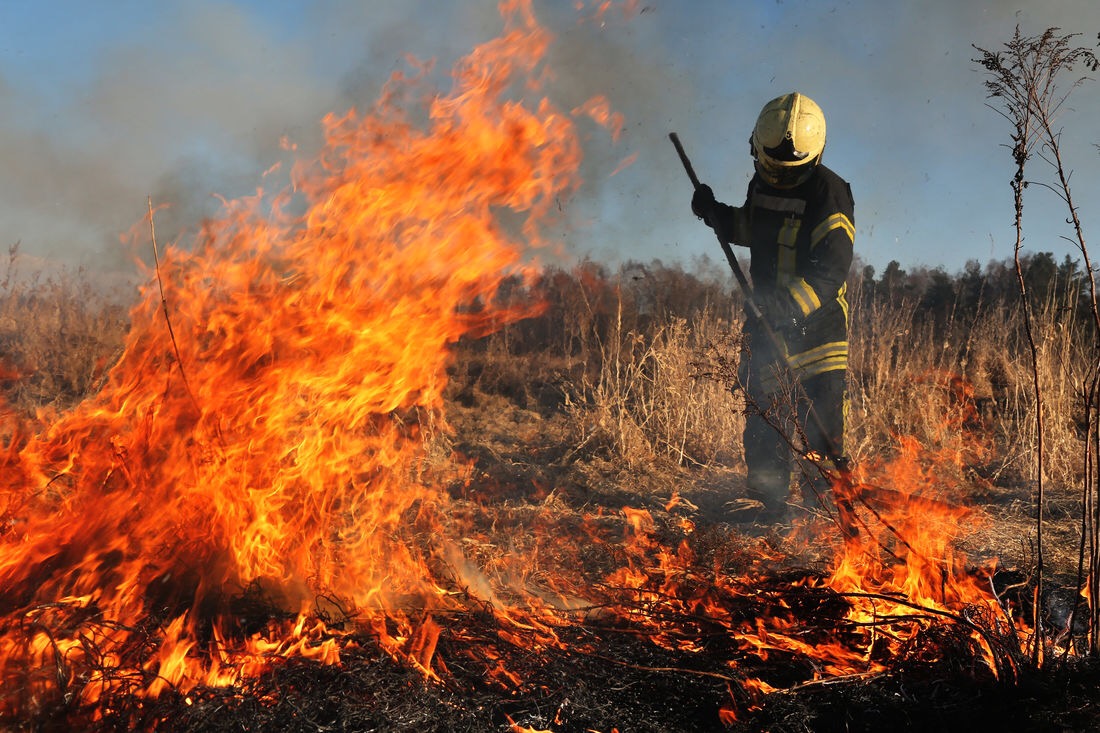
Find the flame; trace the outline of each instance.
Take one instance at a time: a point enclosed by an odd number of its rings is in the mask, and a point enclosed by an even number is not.
[[[718,568],[706,576],[686,539],[674,552],[659,540],[654,518],[645,510],[623,511],[628,534],[622,543],[625,564],[606,579],[609,586],[618,592],[618,604],[610,611],[618,618],[649,630],[648,639],[673,651],[701,653],[720,628],[736,653],[730,664],[731,700],[718,712],[721,721],[732,721],[740,711],[758,709],[764,696],[785,686],[753,676],[744,667],[748,660],[805,659],[813,668],[799,683],[878,674],[911,651],[914,638],[933,623],[956,624],[993,677],[1013,670],[1013,649],[1003,646],[1008,639],[1026,640],[1029,629],[991,591],[994,559],[977,568],[955,548],[962,530],[986,521],[981,512],[952,501],[967,467],[987,451],[972,428],[964,391],[956,392],[961,383],[946,380],[951,398],[943,408],[942,437],[929,446],[902,435],[884,459],[860,465],[850,478],[834,474],[834,492],[851,500],[860,532],[852,538],[816,519],[797,521],[787,540],[797,547],[801,541],[821,549],[829,537],[836,538],[835,553],[826,574],[779,581],[768,570],[790,559],[764,542],[752,548],[757,560],[745,575],[733,576]],[[675,493],[665,506],[670,510],[680,502]],[[692,523],[682,526],[689,539],[696,528]],[[804,608],[818,606],[817,616]]]
[[[1013,623],[990,590],[989,581],[996,559],[975,571],[966,557],[954,548],[964,527],[976,527],[988,520],[981,512],[952,500],[950,495],[957,487],[967,464],[985,455],[987,450],[973,429],[975,418],[972,388],[962,379],[949,375],[931,375],[928,382],[944,384],[946,398],[938,443],[926,446],[909,436],[899,436],[892,457],[862,466],[853,482],[835,482],[833,492],[850,497],[863,507],[860,536],[844,544],[834,561],[828,586],[855,599],[849,619],[867,624],[882,616],[914,616],[918,610],[953,613],[968,607],[978,607],[1009,625]],[[999,670],[990,651],[987,659],[994,674]]]
[[[0,479],[0,587],[4,588],[0,653],[6,679],[24,666],[42,670],[61,657],[71,682],[82,664],[110,670],[148,624],[166,623],[139,687],[152,696],[169,686],[185,691],[194,684],[225,684],[260,670],[271,656],[296,654],[336,662],[340,651],[314,613],[322,597],[361,617],[385,645],[430,673],[439,627],[424,613],[448,602],[430,570],[432,520],[445,498],[415,480],[426,436],[421,425],[444,425],[442,395],[453,342],[537,312],[537,305],[502,307],[493,300],[504,279],[532,272],[524,253],[536,246],[557,201],[577,188],[580,148],[574,120],[539,93],[539,68],[552,36],[537,24],[528,1],[512,0],[501,4],[504,32],[457,63],[449,93],[426,90],[428,65],[412,78],[396,74],[374,109],[324,117],[324,146],[316,157],[296,159],[286,187],[228,202],[190,246],[168,246],[134,310],[126,348],[100,393],[10,445]],[[253,630],[228,622],[231,599],[248,593],[277,602],[295,619]],[[86,692],[119,684],[103,677]]]
[[[574,118],[586,115],[618,135],[623,121],[600,96],[564,114],[540,93],[542,59],[551,40],[525,0],[502,2],[504,32],[457,63],[447,94],[428,88],[429,64],[411,78],[396,74],[373,109],[326,116],[321,152],[270,168],[264,180],[287,173],[288,185],[229,202],[189,246],[169,246],[132,312],[127,346],[100,393],[36,429],[13,429],[0,472],[0,661],[4,675],[35,699],[78,686],[81,703],[92,704],[119,686],[150,696],[200,685],[229,685],[264,672],[275,658],[296,656],[339,663],[343,627],[365,628],[391,654],[434,680],[447,669],[436,657],[444,611],[455,604],[440,570],[494,608],[497,643],[536,650],[561,643],[555,627],[592,608],[583,578],[563,572],[531,582],[530,571],[502,563],[491,576],[468,559],[437,518],[450,509],[446,495],[418,479],[430,430],[444,429],[443,398],[452,343],[538,312],[538,303],[503,305],[497,295],[507,279],[535,272],[528,257],[561,199],[577,189],[581,150]],[[602,603],[600,613],[655,630],[648,638],[680,653],[699,654],[720,628],[739,657],[812,659],[812,680],[876,672],[885,666],[880,642],[896,651],[925,615],[979,604],[995,617],[1004,613],[953,547],[957,527],[976,518],[944,495],[956,472],[976,448],[947,439],[933,451],[901,436],[892,460],[866,466],[834,489],[854,500],[861,524],[859,537],[841,544],[828,574],[782,585],[847,601],[843,629],[806,629],[788,597],[762,581],[766,573],[733,578],[719,568],[703,569],[691,540],[697,523],[682,518],[680,542],[666,542],[651,511],[626,507],[617,517],[589,516],[582,540],[613,544],[621,565],[603,579],[616,603]],[[714,712],[724,725],[779,685],[745,676],[729,662],[730,702]],[[517,688],[522,682],[492,645],[469,651],[501,685]],[[944,435],[966,436],[966,399],[945,424]],[[285,610],[280,618],[249,618],[248,600]],[[762,545],[755,553],[760,565],[785,559]],[[761,612],[749,619],[732,600],[750,599]],[[664,509],[691,504],[674,493]],[[285,153],[301,155],[293,141],[284,140]],[[821,527],[800,526],[819,542]]]

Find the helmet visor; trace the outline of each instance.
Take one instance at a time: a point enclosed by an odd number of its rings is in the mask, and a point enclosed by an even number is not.
[[[813,160],[807,160],[803,163],[793,165],[789,164],[785,165],[775,164],[768,160],[757,157],[754,162],[755,169],[762,178],[771,185],[778,188],[789,188],[800,184],[809,179],[816,167]]]
[[[763,152],[770,160],[796,164],[807,160],[810,154],[807,152],[798,151],[795,147],[792,137],[784,137],[782,141],[776,146],[772,147],[763,147]]]

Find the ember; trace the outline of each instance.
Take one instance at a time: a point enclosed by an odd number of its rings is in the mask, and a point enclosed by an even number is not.
[[[894,697],[932,682],[985,691],[1026,679],[1020,662],[1029,637],[1021,595],[1007,593],[994,561],[978,568],[955,550],[958,530],[982,519],[949,496],[962,465],[982,449],[950,406],[941,446],[901,438],[887,461],[860,466],[852,492],[861,534],[843,542],[830,518],[806,513],[788,533],[752,538],[715,523],[691,492],[597,496],[596,481],[557,481],[529,466],[546,423],[520,426],[527,409],[501,406],[527,455],[506,456],[451,431],[444,405],[462,411],[470,435],[486,427],[485,405],[462,406],[452,382],[457,348],[476,354],[478,338],[545,311],[531,257],[559,203],[580,185],[580,116],[617,130],[622,122],[602,97],[564,113],[539,91],[549,37],[524,0],[503,2],[504,33],[459,62],[448,94],[426,93],[427,79],[396,76],[374,109],[328,116],[323,151],[290,167],[288,187],[227,203],[190,247],[168,246],[134,310],[125,348],[102,389],[69,411],[9,430],[1,477],[0,722],[11,728],[269,729],[593,731],[718,729],[746,724],[769,700],[800,691],[825,699],[838,687],[878,679]],[[569,464],[581,447],[549,456],[545,463]],[[899,704],[884,692],[874,705]]]

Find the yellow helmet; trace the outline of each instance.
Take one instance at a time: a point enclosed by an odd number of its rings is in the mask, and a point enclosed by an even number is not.
[[[751,139],[751,146],[757,172],[771,185],[783,188],[795,186],[807,180],[821,159],[826,137],[826,123],[822,110],[812,99],[799,93],[791,93],[773,99],[764,106],[756,122]]]

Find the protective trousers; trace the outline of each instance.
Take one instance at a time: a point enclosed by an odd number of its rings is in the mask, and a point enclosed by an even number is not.
[[[789,498],[795,456],[803,457],[814,452],[817,466],[812,463],[802,472],[804,479],[799,485],[804,503],[827,494],[828,484],[821,481],[818,465],[835,451],[843,455],[846,405],[846,372],[841,368],[810,375],[800,375],[797,384],[785,362],[757,329],[751,330],[742,349],[738,380],[747,400],[743,444],[748,472],[747,479],[748,497],[762,502],[774,515],[784,511]],[[817,419],[809,415],[811,405]]]

